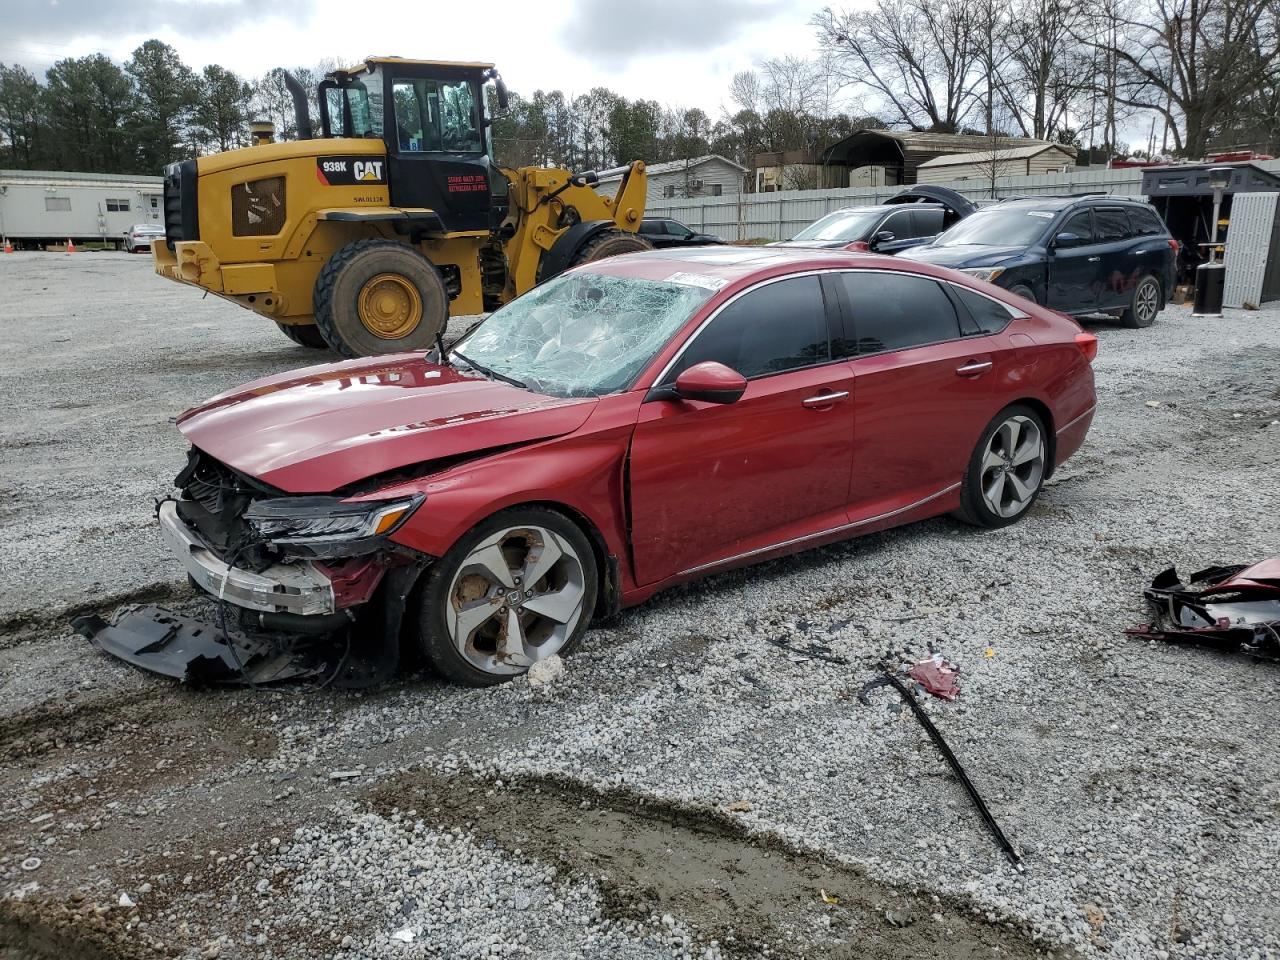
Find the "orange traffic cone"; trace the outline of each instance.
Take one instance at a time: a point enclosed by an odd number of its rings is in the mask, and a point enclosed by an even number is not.
[[[13,246],[10,240],[6,237],[4,240],[4,247],[3,252],[6,254],[12,254],[14,251]]]
[[[76,252],[75,246],[71,238],[68,238],[66,243],[65,252],[68,254],[72,254]]]

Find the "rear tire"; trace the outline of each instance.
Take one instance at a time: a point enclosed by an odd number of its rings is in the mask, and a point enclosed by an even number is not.
[[[434,265],[416,249],[393,240],[379,238],[356,241],[341,248],[330,257],[317,277],[314,295],[315,323],[328,346],[343,356],[351,358],[430,348],[447,322],[450,302],[442,279]]]
[[[287,324],[276,322],[279,329],[288,339],[301,346],[314,349],[328,349],[328,345],[317,326],[313,324]]]
[[[570,263],[572,267],[618,255],[652,250],[653,246],[650,242],[636,234],[618,229],[607,229],[592,237],[578,249]]]
[[[501,511],[473,527],[428,571],[420,595],[419,628],[422,651],[435,670],[451,681],[472,686],[490,686],[524,674],[532,663],[555,654],[565,655],[574,648],[590,624],[600,584],[595,554],[584,532],[564,514],[541,507],[519,507]]]
[[[1047,430],[1039,414],[1029,406],[1014,403],[999,413],[984,431],[970,459],[961,487],[961,506],[956,515],[966,523],[987,528],[999,528],[1014,523],[1028,511],[1038,496],[1049,467]]]
[[[1155,320],[1158,313],[1162,306],[1162,290],[1159,282],[1152,274],[1143,277],[1133,289],[1129,305],[1120,316],[1120,321],[1124,326],[1135,329],[1149,327]]]

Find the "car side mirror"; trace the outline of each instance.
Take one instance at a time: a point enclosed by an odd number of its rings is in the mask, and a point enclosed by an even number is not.
[[[674,385],[674,395],[679,399],[724,404],[736,402],[746,390],[747,381],[741,374],[725,365],[715,361],[704,361],[688,368],[678,376]]]
[[[869,245],[872,250],[876,249],[879,245],[891,242],[895,240],[895,235],[892,231],[884,230],[876,232],[872,237]]]
[[[1081,245],[1082,239],[1079,235],[1069,232],[1061,232],[1056,235],[1053,242],[1054,248],[1068,248]]]

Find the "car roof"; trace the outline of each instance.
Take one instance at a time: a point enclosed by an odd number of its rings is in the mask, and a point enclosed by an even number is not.
[[[1146,201],[1136,197],[1108,195],[1091,195],[1061,196],[1047,195],[1036,197],[1023,197],[1005,200],[981,207],[979,212],[1003,209],[1033,209],[1058,211],[1074,205],[1086,204],[1090,205],[1122,203],[1140,203],[1146,205]]]
[[[912,202],[908,203],[852,206],[840,208],[824,215],[824,217],[833,214],[851,212],[864,212],[887,213],[905,209],[930,210],[939,210],[944,208],[941,204],[933,202]]]

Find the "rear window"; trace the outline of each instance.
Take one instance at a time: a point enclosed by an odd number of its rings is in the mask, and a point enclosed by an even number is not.
[[[997,333],[1004,329],[1015,316],[1012,309],[1001,303],[966,288],[952,284],[952,288],[976,325],[976,333],[987,334]]]
[[[1135,205],[1129,209],[1129,217],[1131,226],[1135,234],[1141,236],[1151,236],[1162,235],[1166,232],[1165,227],[1159,216],[1154,209],[1148,207]]]
[[[957,315],[951,301],[938,283],[929,278],[884,272],[860,271],[839,274],[851,310],[858,355],[863,355],[904,349],[958,338],[960,333]]]
[[[1095,211],[1095,226],[1099,242],[1112,242],[1129,238],[1129,223],[1124,208],[1098,207]]]

